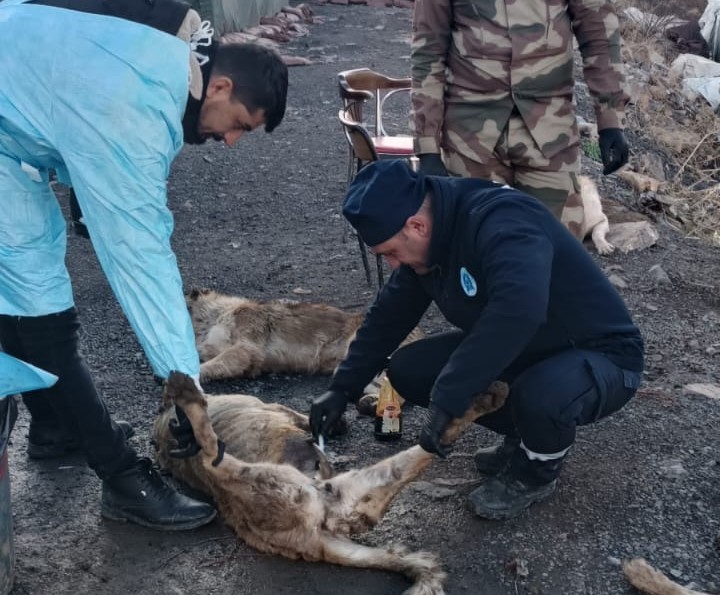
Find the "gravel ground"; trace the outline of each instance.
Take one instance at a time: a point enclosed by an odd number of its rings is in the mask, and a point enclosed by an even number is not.
[[[608,420],[580,430],[554,498],[505,524],[477,520],[465,508],[465,496],[479,480],[472,467],[472,451],[497,439],[479,427],[464,435],[450,459],[436,462],[423,479],[450,488],[441,491],[421,483],[402,492],[377,530],[360,538],[370,544],[396,541],[438,553],[448,570],[447,592],[492,595],[600,595],[633,593],[621,574],[620,560],[641,555],[683,584],[691,583],[708,592],[720,592],[720,566],[715,542],[719,528],[718,402],[683,390],[688,383],[720,383],[720,251],[659,224],[660,242],[648,250],[602,258],[599,264],[628,283],[622,291],[648,342],[648,367],[643,388],[626,408]],[[206,287],[259,299],[288,297],[361,310],[374,294],[365,283],[356,246],[339,214],[345,184],[346,146],[336,118],[339,103],[334,75],[344,69],[366,66],[400,77],[409,71],[410,11],[351,6],[312,6],[326,22],[310,26],[310,36],[288,43],[287,52],[313,59],[313,65],[291,69],[289,107],[285,122],[271,136],[258,131],[230,149],[218,144],[185,148],[173,167],[169,193],[176,220],[174,243],[187,288]],[[402,592],[408,582],[395,574],[292,561],[261,554],[238,542],[220,520],[193,533],[167,534],[102,520],[99,514],[100,483],[79,458],[39,463],[25,458],[28,414],[22,409],[10,448],[16,556],[16,594],[208,594],[384,595]],[[131,421],[137,428],[136,447],[152,456],[148,433],[161,396],[148,366],[98,266],[90,243],[71,235],[68,258],[84,328],[83,347],[98,386],[116,417]],[[329,445],[339,469],[367,464],[415,442],[420,411],[407,408],[403,441],[392,445],[373,440],[371,422],[350,412],[350,435]],[[207,392],[245,392],[308,411],[310,399],[325,389],[328,379],[275,375],[249,381],[207,383]],[[620,181],[600,180],[601,193],[628,204],[636,199]],[[422,325],[431,332],[445,325],[432,310]],[[670,280],[659,283],[649,269],[659,263]],[[397,106],[394,123],[405,125],[407,105]],[[597,165],[588,163],[588,173],[597,175]]]

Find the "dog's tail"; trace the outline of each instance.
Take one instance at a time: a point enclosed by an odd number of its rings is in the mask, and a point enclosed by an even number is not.
[[[355,567],[380,569],[402,573],[414,582],[411,588],[405,591],[403,595],[444,595],[443,582],[447,578],[438,560],[433,554],[426,552],[410,552],[404,546],[372,547],[362,545],[342,537],[327,534],[322,537],[323,545],[323,556],[325,561],[342,565]]]
[[[705,593],[688,589],[672,581],[661,572],[653,567],[642,558],[636,558],[624,563],[623,568],[625,575],[629,581],[635,588],[644,593],[651,595],[708,595]]]

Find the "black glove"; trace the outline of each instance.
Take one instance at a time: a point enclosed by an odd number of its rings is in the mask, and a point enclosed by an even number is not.
[[[435,404],[431,402],[426,413],[426,417],[420,435],[419,444],[426,452],[439,454],[438,455],[445,459],[452,449],[452,445],[441,445],[441,440],[445,429],[453,417]]]
[[[169,429],[174,438],[177,443],[177,448],[169,450],[169,455],[174,458],[182,459],[191,457],[197,454],[201,449],[195,438],[191,424],[184,411],[176,405],[175,410],[177,419],[171,419],[169,423]]]
[[[436,153],[428,153],[418,155],[419,161],[419,170],[423,175],[444,176],[449,176],[448,172],[441,158],[440,154]]]
[[[349,398],[348,394],[344,391],[336,390],[329,390],[312,402],[310,413],[310,426],[313,437],[317,440],[320,435],[328,435],[330,431],[340,419],[346,408]]]
[[[627,163],[629,156],[629,146],[625,137],[623,130],[616,128],[610,128],[599,131],[599,145],[602,161],[604,166],[603,175],[609,175]]]

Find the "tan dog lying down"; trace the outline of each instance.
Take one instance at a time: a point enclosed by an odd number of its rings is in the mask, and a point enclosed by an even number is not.
[[[309,561],[322,561],[350,566],[390,570],[403,573],[415,582],[405,595],[442,595],[445,574],[434,555],[424,552],[410,552],[402,547],[370,547],[354,543],[348,536],[371,529],[380,521],[393,499],[405,485],[416,478],[433,461],[433,456],[416,445],[366,468],[346,472],[329,479],[310,478],[291,465],[242,461],[237,456],[248,449],[247,440],[274,440],[270,429],[250,438],[235,431],[233,442],[222,432],[225,427],[215,411],[211,421],[209,414],[214,409],[212,396],[207,400],[188,376],[172,372],[166,386],[164,400],[168,408],[173,402],[183,408],[192,425],[197,441],[202,449],[198,456],[185,463],[191,467],[175,467],[174,473],[213,496],[223,518],[246,543],[261,551]],[[494,383],[489,394],[478,396],[466,416],[451,422],[445,434],[445,441],[453,442],[474,419],[502,407],[508,392],[507,384]],[[155,432],[161,453],[173,447],[165,417],[165,428]],[[212,465],[218,456],[218,435],[226,444],[225,454],[217,466]],[[271,447],[276,454],[284,448]]]
[[[331,374],[346,354],[349,345],[363,320],[364,314],[347,312],[325,304],[293,302],[285,300],[275,300],[263,302],[225,295],[209,289],[195,289],[185,297],[191,317],[201,364],[200,374],[201,380],[223,379],[237,377],[254,377],[262,373]],[[417,328],[407,339],[412,341],[423,335]]]
[[[332,467],[324,454],[312,441],[307,417],[281,404],[275,403],[265,403],[253,396],[234,394],[230,395],[213,395],[208,398],[207,413],[213,426],[227,446],[228,452],[248,463],[270,463],[291,465],[310,477],[328,478],[334,475]],[[206,473],[199,458],[181,459],[170,457],[169,452],[174,446],[174,439],[169,429],[169,423],[175,413],[173,403],[166,401],[154,423],[153,440],[157,447],[157,457],[160,465],[195,488],[206,491]]]
[[[652,567],[643,558],[636,558],[627,562],[623,566],[624,572],[631,584],[641,592],[651,595],[708,595],[708,594],[693,590],[688,589],[672,581],[659,571]]]

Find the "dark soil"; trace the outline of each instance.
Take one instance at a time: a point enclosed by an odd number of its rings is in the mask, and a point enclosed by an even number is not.
[[[450,496],[411,487],[400,495],[377,530],[362,537],[365,543],[401,542],[439,554],[448,572],[447,592],[490,595],[600,595],[633,593],[621,574],[620,560],[641,555],[683,584],[693,581],[702,590],[720,592],[720,559],[713,543],[720,532],[719,402],[686,393],[682,387],[691,382],[720,383],[720,251],[659,224],[659,245],[644,251],[599,259],[599,265],[623,277],[628,285],[622,292],[647,339],[648,361],[644,387],[624,410],[597,425],[581,429],[555,496],[512,521],[499,523],[478,520],[465,508],[465,496],[478,480],[470,457],[477,446],[493,444],[498,438],[479,428],[465,435],[448,461],[436,461],[424,480],[452,479]],[[357,247],[339,213],[346,180],[346,146],[336,117],[339,106],[335,77],[338,71],[365,65],[398,77],[409,73],[409,10],[329,5],[313,7],[326,23],[311,25],[311,35],[288,44],[286,51],[313,59],[314,65],[292,69],[287,120],[270,136],[258,131],[230,149],[218,144],[185,149],[174,165],[169,187],[170,203],[177,220],[174,244],[187,289],[202,286],[259,299],[286,297],[356,309],[366,307],[375,293],[365,282]],[[261,554],[238,542],[221,521],[190,533],[163,533],[103,520],[99,513],[100,482],[80,459],[38,463],[25,458],[28,414],[22,409],[10,448],[17,570],[15,594],[221,594],[382,595],[400,593],[409,585],[403,577],[389,573],[299,562]],[[138,432],[133,444],[152,457],[148,434],[161,395],[144,357],[99,268],[89,242],[70,235],[68,260],[84,327],[83,349],[99,388],[116,417],[129,420]],[[402,443],[376,443],[370,422],[350,411],[350,435],[329,444],[339,469],[363,465],[415,443],[421,411],[407,408]],[[267,376],[256,380],[206,384],[207,392],[245,392],[308,411],[311,398],[326,389],[327,377]],[[632,205],[635,199],[620,180],[604,179],[600,181],[601,193]],[[444,328],[444,323],[432,311],[422,325],[428,332]],[[660,263],[671,283],[657,284],[648,269]],[[405,106],[397,108],[396,125],[406,124]],[[598,165],[588,162],[588,172],[597,177]]]

